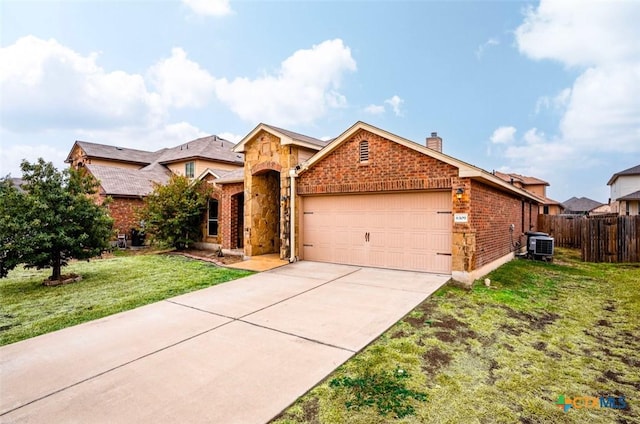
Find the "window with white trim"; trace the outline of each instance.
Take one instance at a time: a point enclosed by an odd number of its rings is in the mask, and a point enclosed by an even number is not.
[[[214,199],[210,199],[208,203],[208,236],[214,237],[218,235],[218,219],[219,215],[218,208],[219,204],[218,200]]]
[[[194,178],[195,176],[195,162],[191,161],[192,162],[187,162],[185,165],[185,176],[189,178]]]

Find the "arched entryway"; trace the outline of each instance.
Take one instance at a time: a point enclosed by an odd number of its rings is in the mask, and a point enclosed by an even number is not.
[[[264,169],[252,175],[250,192],[251,198],[247,199],[249,204],[249,215],[245,218],[250,219],[250,234],[248,234],[249,245],[247,251],[250,256],[272,253],[280,253],[280,172],[272,169]]]

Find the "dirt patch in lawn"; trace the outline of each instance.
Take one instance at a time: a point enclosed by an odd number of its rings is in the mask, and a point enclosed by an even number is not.
[[[394,421],[377,414],[374,408],[348,409],[345,402],[327,382],[345,376],[355,379],[366,375],[366,370],[392,372],[397,366],[410,372],[407,386],[427,393],[427,401],[412,403],[416,414],[405,422],[443,423],[447,422],[591,424],[618,423],[640,423],[640,341],[637,318],[640,314],[640,293],[637,288],[636,267],[622,264],[588,264],[580,262],[578,252],[558,248],[555,263],[528,261],[512,261],[490,274],[492,285],[489,289],[479,281],[471,291],[445,286],[420,305],[379,339],[342,366],[274,422],[278,424],[294,424],[323,422],[384,423]],[[624,396],[628,407],[621,410],[610,408],[560,410],[555,403],[561,395],[571,398],[583,396]]]
[[[435,374],[450,363],[452,359],[452,355],[446,352],[437,347],[433,347],[425,352],[422,356],[423,362],[422,369],[431,376]]]
[[[219,257],[217,251],[208,250],[188,249],[190,250],[176,251],[170,252],[170,254],[176,254],[195,259],[202,260],[209,262],[215,263],[219,265],[227,265],[232,264],[243,261],[243,255],[222,254],[224,255]]]

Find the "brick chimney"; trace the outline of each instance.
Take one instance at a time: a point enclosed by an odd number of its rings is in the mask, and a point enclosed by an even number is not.
[[[437,135],[437,132],[432,132],[430,137],[426,137],[426,147],[439,152],[442,152],[442,138]]]

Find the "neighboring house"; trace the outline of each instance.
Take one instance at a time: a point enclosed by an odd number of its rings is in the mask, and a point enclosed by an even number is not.
[[[137,228],[141,225],[136,218],[136,210],[143,205],[143,198],[153,190],[155,184],[166,184],[172,174],[184,175],[190,178],[194,178],[208,174],[220,176],[237,169],[242,169],[243,156],[230,150],[235,144],[214,135],[193,140],[172,148],[167,148],[152,152],[81,141],[75,142],[66,160],[73,168],[84,168],[101,183],[97,200],[100,204],[108,197],[112,199],[108,206],[118,233],[129,235],[132,228]],[[203,232],[204,239],[214,242],[219,242],[217,228],[204,227]],[[215,198],[209,204],[216,209]],[[212,216],[217,214],[217,209],[211,212]]]
[[[442,153],[442,139],[434,133],[427,140],[427,147],[362,122],[357,122],[334,140],[324,141],[261,123],[237,144],[233,150],[245,156],[243,175],[238,172],[216,179],[215,183],[221,187],[221,214],[218,223],[222,236],[222,248],[235,247],[241,237],[246,256],[277,253],[284,259],[299,259],[449,274],[458,280],[468,282],[511,259],[525,231],[534,230],[541,201],[539,197],[488,172]]]
[[[596,212],[603,213],[607,212],[601,208],[606,205],[591,199],[584,197],[579,198],[573,197],[563,202],[562,202],[565,208],[565,213],[575,215],[586,215],[595,214]]]
[[[546,189],[549,185],[549,183],[543,180],[534,177],[526,176],[514,173],[504,173],[497,171],[492,172],[497,176],[517,187],[525,189],[538,197],[540,201],[539,214],[552,215],[562,214],[564,210],[564,206],[558,201],[551,199],[546,196]]]
[[[23,190],[22,185],[24,182],[25,181],[21,178],[10,178],[11,182],[12,185],[17,188],[18,191],[23,192],[24,192],[24,188]]]
[[[615,173],[608,182],[607,185],[611,186],[610,193],[610,200],[611,212],[621,215],[640,215],[640,164],[628,169]]]

